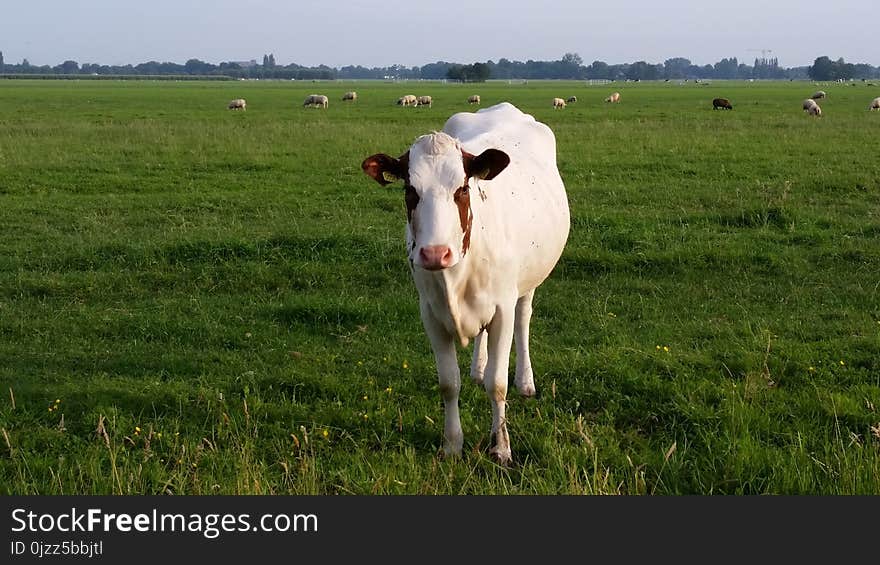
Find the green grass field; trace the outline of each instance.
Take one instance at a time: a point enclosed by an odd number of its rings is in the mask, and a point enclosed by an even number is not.
[[[866,110],[877,88],[827,84],[821,120],[804,115],[800,102],[819,87],[808,83],[634,83],[594,86],[571,82],[518,84],[34,81],[0,80],[0,494],[422,493],[427,494],[880,494],[880,113]],[[360,160],[374,152],[402,153],[417,136],[439,128],[454,111],[475,111],[465,103],[469,94],[481,94],[483,107],[508,100],[553,128],[572,210],[571,235],[560,264],[536,294],[531,347],[539,398],[521,399],[511,387],[508,413],[514,465],[499,468],[488,455],[490,407],[483,390],[467,380],[462,387],[463,458],[440,458],[443,412],[431,350],[422,329],[404,252],[404,203],[399,187],[380,188],[360,171]],[[433,108],[400,108],[393,102],[406,93],[433,95]],[[312,91],[330,96],[328,110],[303,109],[301,100]],[[712,111],[715,96],[730,98],[734,111]],[[550,99],[573,95],[580,101],[555,111]],[[247,112],[226,111],[228,100],[246,97]],[[359,101],[345,106],[340,95],[355,88]],[[602,103],[614,89],[622,93],[619,105]],[[471,352],[461,350],[463,375]]]

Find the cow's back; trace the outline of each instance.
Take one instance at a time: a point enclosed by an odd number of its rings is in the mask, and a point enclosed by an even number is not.
[[[510,165],[493,180],[479,182],[485,189],[486,199],[472,198],[471,205],[475,216],[495,245],[493,252],[501,247],[506,255],[498,260],[520,262],[519,284],[521,293],[527,291],[541,283],[549,274],[560,257],[568,235],[570,222],[568,204],[563,182],[557,168],[555,136],[549,127],[508,103],[502,103],[473,113],[464,112],[453,115],[446,122],[443,131],[459,140],[465,151],[477,155],[490,148],[503,150],[510,158]]]

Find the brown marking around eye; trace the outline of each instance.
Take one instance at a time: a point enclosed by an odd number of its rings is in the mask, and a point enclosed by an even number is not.
[[[407,212],[407,220],[411,225],[414,212],[420,200],[420,198],[417,192],[413,186],[407,184],[405,187],[405,200]]]
[[[473,217],[470,207],[470,193],[468,184],[466,180],[464,185],[456,190],[454,194],[454,201],[458,208],[460,222],[463,233],[462,252],[462,257],[466,254],[469,248],[470,242]]]

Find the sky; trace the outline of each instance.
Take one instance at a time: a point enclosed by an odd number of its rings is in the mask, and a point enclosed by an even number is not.
[[[33,65],[56,65],[66,60],[112,65],[135,64],[150,61],[184,63],[191,57],[215,64],[225,61],[262,60],[263,54],[274,54],[276,64],[383,67],[399,64],[409,67],[440,61],[468,64],[503,58],[516,61],[561,59],[565,53],[577,53],[587,65],[596,59],[611,64],[645,61],[654,64],[675,57],[684,57],[699,65],[712,64],[729,56],[751,65],[757,56],[776,57],[783,68],[810,65],[818,56],[880,66],[880,47],[876,41],[877,0],[836,0],[827,3],[810,0],[668,0],[664,1],[514,0],[418,0],[405,2],[382,0],[0,0],[0,49],[7,64],[19,64],[25,58]]]

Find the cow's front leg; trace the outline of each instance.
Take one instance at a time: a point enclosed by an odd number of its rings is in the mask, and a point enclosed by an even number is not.
[[[474,341],[474,348],[472,361],[470,369],[470,375],[473,381],[478,385],[483,384],[488,357],[487,341],[486,336],[486,330],[484,329],[479,332]]]
[[[529,397],[535,396],[536,390],[529,352],[529,336],[530,320],[532,313],[532,302],[534,295],[534,289],[518,299],[516,305],[516,314],[514,332],[516,348],[516,363],[515,384],[521,395]]]
[[[443,447],[445,455],[460,455],[462,450],[463,438],[458,405],[460,388],[460,370],[458,364],[453,336],[446,331],[444,327],[435,320],[427,307],[422,305],[422,321],[432,346],[438,373],[440,391],[444,404],[444,438]]]
[[[506,420],[506,398],[508,382],[509,359],[514,332],[515,302],[498,307],[492,321],[487,328],[488,334],[488,360],[484,380],[484,386],[492,406],[492,432],[494,440],[494,444],[490,451],[495,457],[498,462],[504,464],[510,462],[512,458]]]

